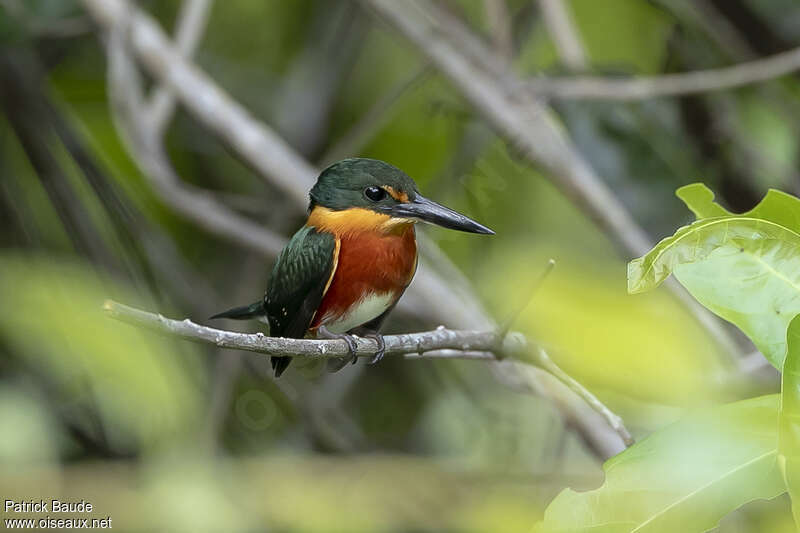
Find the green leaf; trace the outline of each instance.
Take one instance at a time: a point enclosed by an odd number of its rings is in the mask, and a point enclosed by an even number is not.
[[[715,196],[713,192],[708,187],[701,183],[695,183],[677,189],[676,194],[696,216],[699,219],[722,216],[728,216],[732,214],[721,206],[713,201]]]
[[[783,367],[779,435],[779,456],[788,490],[792,500],[792,510],[796,524],[800,525],[800,316],[796,316],[791,322],[787,332],[787,351]]]
[[[721,518],[751,500],[775,498],[786,490],[777,461],[779,395],[770,395],[702,410],[648,437],[607,462],[604,466],[606,481],[599,489],[580,493],[569,489],[562,491],[546,509],[544,519],[538,526],[539,533],[558,533],[587,531],[608,533],[637,532],[701,532],[715,527]]]
[[[800,200],[782,192],[771,190],[754,209],[741,215],[723,215],[726,211],[713,202],[713,193],[701,184],[679,189],[678,194],[700,219],[660,242],[647,255],[628,263],[628,292],[637,293],[652,289],[673,273],[695,298],[718,315],[735,324],[745,333],[776,368],[780,368],[786,351],[786,330],[791,319],[800,312]]]

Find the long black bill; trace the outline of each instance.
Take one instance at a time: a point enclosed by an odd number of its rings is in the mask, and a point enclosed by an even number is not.
[[[472,233],[493,235],[494,231],[471,219],[453,210],[417,194],[413,201],[395,205],[391,209],[391,215],[396,217],[413,218],[451,229]]]

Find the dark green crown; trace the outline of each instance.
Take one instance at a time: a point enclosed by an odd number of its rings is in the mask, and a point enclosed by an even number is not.
[[[399,193],[407,193],[409,201],[413,201],[418,192],[415,181],[395,166],[379,160],[363,158],[351,158],[334,163],[322,172],[310,192],[311,206],[318,205],[335,210],[342,210],[355,207],[367,208],[379,211],[385,210],[400,203],[385,191],[384,187],[390,187]]]

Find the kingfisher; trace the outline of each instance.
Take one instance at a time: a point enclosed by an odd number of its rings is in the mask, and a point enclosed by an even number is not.
[[[384,356],[385,342],[378,330],[411,282],[417,267],[416,222],[425,222],[451,229],[480,234],[495,234],[491,229],[455,211],[422,196],[412,178],[395,166],[379,160],[363,158],[350,158],[335,163],[322,171],[311,190],[307,222],[294,235],[282,251],[272,269],[264,299],[250,305],[234,308],[210,317],[236,319],[267,319],[272,337],[343,339],[347,344],[354,364],[357,358],[355,336],[370,338],[376,342],[377,350],[370,363],[376,363]],[[284,372],[292,360],[291,356],[272,356],[271,363],[276,378]]]

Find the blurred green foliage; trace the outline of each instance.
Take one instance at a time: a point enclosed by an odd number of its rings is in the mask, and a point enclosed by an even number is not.
[[[800,420],[800,317],[795,317],[788,327],[787,334],[787,347],[786,356],[782,371],[782,393],[780,409],[779,444],[779,459],[786,485],[792,501],[792,510],[796,525],[800,523],[800,428],[798,424]]]
[[[779,396],[771,395],[706,409],[696,413],[648,437],[604,464],[605,482],[600,489],[580,493],[566,489],[549,505],[539,529],[547,533],[599,530],[610,533],[635,531],[648,532],[707,531],[715,527],[723,516],[754,499],[771,499],[786,491],[776,460]]]

